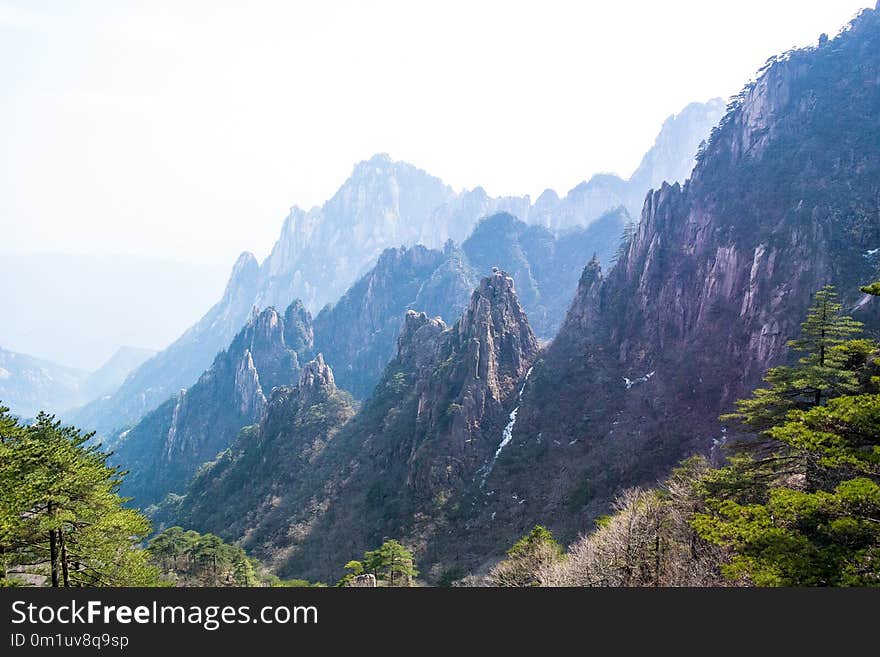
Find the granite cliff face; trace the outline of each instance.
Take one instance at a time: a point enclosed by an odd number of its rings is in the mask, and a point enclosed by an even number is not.
[[[697,451],[708,454],[730,433],[716,418],[757,384],[766,368],[786,358],[785,342],[796,336],[812,295],[827,282],[836,285],[848,308],[874,332],[879,327],[877,306],[857,291],[859,286],[879,275],[873,250],[880,245],[880,17],[869,10],[838,38],[772,60],[756,82],[735,99],[705,148],[687,185],[663,185],[647,198],[639,227],[620,262],[604,277],[595,262],[586,269],[565,322],[553,344],[541,355],[526,389],[509,449],[501,456],[486,486],[495,491],[481,522],[493,522],[511,539],[536,522],[547,522],[564,538],[572,538],[604,510],[611,496],[624,487],[654,481],[679,459]],[[527,503],[510,503],[514,492]]]
[[[199,466],[230,445],[242,427],[258,422],[266,411],[268,398],[273,388],[296,381],[302,368],[302,361],[312,355],[311,317],[298,301],[288,308],[285,321],[274,308],[269,308],[252,317],[226,350],[217,355],[211,367],[203,373],[191,388],[183,390],[146,416],[129,431],[121,434],[112,461],[132,471],[125,481],[124,494],[134,497],[135,504],[144,506],[160,501],[170,492],[183,493],[188,481]]]

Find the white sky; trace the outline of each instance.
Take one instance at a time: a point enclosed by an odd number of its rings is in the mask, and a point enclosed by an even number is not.
[[[291,204],[309,207],[330,197],[358,161],[380,151],[421,166],[457,188],[483,185],[490,194],[536,194],[550,186],[563,193],[598,170],[630,175],[666,117],[692,101],[734,94],[770,55],[838,31],[868,0],[539,1],[341,2],[27,1],[0,0],[0,252],[129,253],[230,264],[242,249],[265,257]]]

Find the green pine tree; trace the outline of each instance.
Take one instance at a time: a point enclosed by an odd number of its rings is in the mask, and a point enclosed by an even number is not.
[[[418,575],[412,553],[396,540],[387,540],[377,550],[365,552],[363,566],[366,571],[374,574],[377,578],[386,580],[389,586],[409,586],[412,579]]]
[[[84,434],[72,427],[65,427],[51,415],[40,413],[32,425],[24,427],[11,420],[7,409],[0,409],[0,440],[3,458],[0,467],[0,489],[3,501],[0,507],[0,553],[3,559],[2,576],[11,570],[38,575],[44,572],[51,586],[125,586],[154,584],[158,573],[148,562],[148,554],[137,545],[150,531],[149,521],[138,512],[124,507],[118,492],[124,473],[106,464],[107,454],[88,444],[93,434]]]
[[[802,379],[812,382],[807,387],[790,386],[787,390],[811,390],[803,404],[766,404],[751,424],[761,427],[778,448],[772,455],[759,459],[743,454],[705,478],[705,511],[694,516],[694,527],[703,538],[730,550],[730,561],[721,568],[728,577],[760,585],[783,586],[845,585],[880,586],[880,400],[873,362],[880,357],[880,347],[866,340],[845,340],[858,329],[857,323],[842,316],[827,287],[818,296],[805,324],[804,337],[791,345],[808,353],[803,369],[812,371]],[[820,371],[835,364],[851,378]],[[765,393],[767,399],[785,389]],[[833,379],[838,385],[817,384]],[[844,353],[850,360],[842,366]],[[811,394],[820,390],[820,400]],[[756,404],[746,408],[755,412]]]
[[[824,286],[815,296],[815,300],[801,326],[801,337],[788,343],[789,348],[802,354],[796,365],[775,367],[769,370],[764,380],[769,386],[755,390],[751,398],[737,401],[735,413],[723,416],[721,420],[738,420],[753,429],[763,431],[783,420],[790,411],[802,410],[821,405],[830,398],[860,390],[872,368],[871,355],[875,345],[871,341],[849,339],[861,331],[862,324],[841,313],[842,305],[836,301],[837,295],[832,286]]]

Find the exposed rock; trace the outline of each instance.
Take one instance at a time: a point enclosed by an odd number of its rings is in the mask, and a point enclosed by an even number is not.
[[[623,487],[653,483],[684,455],[709,451],[722,429],[717,417],[757,385],[767,368],[787,358],[786,342],[796,336],[813,294],[826,283],[835,284],[845,302],[872,331],[879,327],[877,303],[860,306],[859,285],[878,276],[876,265],[863,255],[880,242],[880,16],[869,10],[848,30],[821,47],[792,52],[773,61],[754,84],[748,86],[715,131],[686,185],[663,185],[647,197],[639,227],[620,261],[602,278],[597,268],[587,268],[560,334],[535,367],[518,414],[516,429],[528,445],[500,460],[493,473],[495,494],[476,522],[509,529],[512,541],[525,523],[546,522],[564,539],[572,539],[606,509],[610,498]],[[528,501],[520,510],[495,502],[515,493]]]
[[[588,226],[616,207],[625,206],[633,217],[640,211],[648,185],[659,179],[681,180],[688,174],[697,145],[714,122],[713,113],[720,112],[716,101],[693,106],[666,121],[654,147],[628,183],[613,175],[601,174],[574,188],[561,200],[553,193],[544,193],[532,207],[528,196],[492,198],[480,187],[457,194],[440,180],[415,167],[381,154],[356,165],[350,177],[325,205],[306,211],[293,206],[269,257],[259,266],[252,253],[243,253],[235,265],[223,298],[195,325],[169,347],[142,365],[109,399],[98,400],[64,418],[106,436],[135,422],[179,389],[191,385],[244,324],[253,306],[286,308],[297,297],[312,312],[338,300],[345,290],[368,272],[385,249],[419,244],[438,250],[450,240],[461,244],[481,218],[505,211],[531,224],[548,227],[554,234]],[[491,263],[513,272],[524,295],[524,305],[533,312],[538,333],[545,338],[554,336],[575,281],[566,279],[563,296],[542,300],[543,308],[534,307],[526,292],[527,282],[509,261]],[[359,363],[348,373],[349,361],[335,359],[325,345],[324,351],[344,385],[348,383],[357,396],[367,396],[393,351],[393,340],[384,347],[379,363]],[[422,298],[435,305],[412,307],[452,319],[457,313],[446,315],[438,306],[448,302],[432,299],[428,288]],[[371,369],[366,381],[355,381],[364,364]],[[475,263],[479,275],[487,273],[482,263]],[[553,296],[553,287],[546,286],[543,294]],[[533,257],[530,266],[534,270],[540,266]],[[574,267],[579,271],[584,258]],[[440,272],[441,280],[450,272]]]
[[[289,327],[273,307],[254,314],[226,350],[217,355],[212,365],[191,388],[182,390],[178,395],[147,415],[121,439],[111,459],[132,472],[124,481],[124,493],[135,498],[135,502],[144,506],[161,500],[169,492],[182,493],[196,469],[230,446],[242,427],[259,422],[268,411],[268,398],[274,387],[290,384],[300,379],[301,359],[312,357],[311,317],[298,304],[293,304],[284,315],[296,320]],[[317,383],[332,377],[321,359],[307,365],[310,381]],[[288,347],[287,339],[300,347],[298,351]]]
[[[298,385],[302,389],[313,389],[317,387],[326,386],[336,388],[332,371],[324,362],[323,355],[319,353],[316,358],[305,365],[301,372]]]

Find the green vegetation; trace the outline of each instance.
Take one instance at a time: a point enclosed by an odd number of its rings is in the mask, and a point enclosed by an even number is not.
[[[493,586],[514,587],[531,587],[547,583],[550,569],[563,558],[564,550],[548,529],[540,525],[534,527],[531,532],[515,543],[507,552],[508,558],[495,566],[489,574],[489,581]]]
[[[163,581],[172,585],[191,586],[254,586],[260,583],[257,574],[258,565],[248,558],[243,549],[226,543],[214,534],[201,534],[192,530],[186,531],[180,527],[175,526],[167,529],[150,540],[148,548],[154,563],[161,569]]]
[[[565,585],[569,586],[746,585],[769,586],[880,586],[880,344],[856,337],[861,325],[842,313],[833,288],[826,286],[816,294],[799,337],[788,346],[802,355],[794,365],[772,368],[764,380],[769,384],[736,404],[736,412],[722,418],[737,421],[757,439],[735,443],[726,466],[712,469],[699,457],[686,461],[656,490],[627,489],[617,498],[612,515],[599,519],[596,531],[576,541],[563,556],[547,531],[539,527],[512,547],[507,558],[490,573],[487,583],[503,586]],[[880,296],[880,284],[861,289]]]
[[[833,302],[833,290],[827,287],[819,292],[803,326],[803,338],[789,345],[808,354],[782,378],[789,383],[758,390],[752,399],[740,403],[737,417],[749,427],[761,430],[775,449],[759,457],[743,451],[727,466],[708,475],[705,482],[707,510],[695,516],[694,526],[702,537],[731,551],[730,561],[721,568],[726,576],[759,585],[798,586],[831,585],[880,585],[880,382],[877,344],[866,340],[845,339],[857,332],[859,324],[840,314],[840,305]]]
[[[825,286],[815,296],[815,301],[802,325],[802,337],[788,343],[789,348],[803,354],[796,365],[772,368],[765,377],[768,387],[756,390],[751,398],[736,403],[737,412],[721,417],[726,420],[737,420],[756,430],[763,431],[779,423],[793,410],[805,410],[823,403],[830,398],[845,394],[851,394],[861,389],[870,357],[876,346],[868,340],[847,340],[861,330],[861,324],[841,314],[841,304],[836,302],[837,295],[831,286]]]
[[[151,530],[148,520],[138,512],[124,507],[118,492],[124,473],[106,464],[107,455],[88,443],[93,434],[83,434],[77,428],[63,426],[50,415],[41,412],[31,426],[23,426],[10,416],[8,407],[0,407],[0,585],[35,583],[56,587],[95,586],[145,586],[157,583],[158,570],[149,563],[148,554],[137,546]]]
[[[408,587],[412,585],[412,580],[418,576],[412,553],[396,540],[387,540],[377,549],[365,552],[363,561],[351,560],[344,566],[349,572],[338,582],[337,586],[347,586],[357,577],[364,574],[372,574],[378,582],[384,582],[387,587]]]

